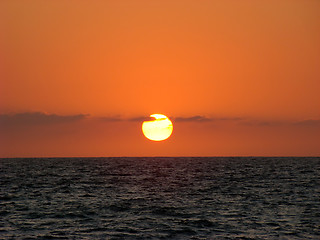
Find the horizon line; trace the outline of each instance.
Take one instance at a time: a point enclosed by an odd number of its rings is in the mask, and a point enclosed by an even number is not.
[[[44,157],[39,156],[31,157],[33,156],[27,157],[0,157],[0,159],[38,159],[45,158],[49,159],[54,158],[82,158],[80,159],[89,158],[233,158],[271,158],[275,157],[280,158],[291,158],[289,157],[296,158],[319,158],[320,156],[320,155],[305,155],[301,156],[289,155],[255,155],[225,155],[205,156],[162,156],[158,155],[160,156],[71,156],[73,157],[67,156],[61,156],[57,157],[51,156],[42,156]]]

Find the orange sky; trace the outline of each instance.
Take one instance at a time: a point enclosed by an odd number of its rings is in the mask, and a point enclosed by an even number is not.
[[[87,1],[75,0],[48,1],[38,0],[28,1],[2,0],[0,7],[0,157],[32,156],[167,156],[266,155],[320,155],[320,0],[247,0],[243,1],[185,0],[141,0]],[[166,141],[157,143],[146,140],[141,133],[141,118],[152,113],[162,113],[173,118],[174,134]]]

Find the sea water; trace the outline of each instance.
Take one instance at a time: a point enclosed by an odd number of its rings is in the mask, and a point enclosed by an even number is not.
[[[149,158],[51,158],[19,159],[0,159],[0,239],[320,239],[320,158],[312,158],[214,157],[164,157],[153,157]]]

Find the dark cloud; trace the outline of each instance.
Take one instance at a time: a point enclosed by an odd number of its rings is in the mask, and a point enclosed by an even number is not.
[[[106,122],[115,122],[121,121],[125,120],[120,117],[100,117],[96,119]]]
[[[320,119],[312,120],[314,119],[308,119],[310,120],[306,120],[295,122],[295,125],[304,126],[320,126]]]
[[[26,113],[8,114],[0,114],[0,124],[9,125],[30,125],[49,124],[64,123],[69,122],[73,122],[81,120],[86,118],[88,115],[81,114],[73,115],[64,115],[48,114],[40,112],[24,112]]]
[[[220,118],[216,117],[212,118],[213,117],[209,117],[198,115],[194,115],[196,116],[184,117],[173,117],[172,119],[178,122],[205,122],[222,121],[239,121],[243,120],[243,118],[237,117],[224,117]]]
[[[174,121],[181,122],[192,122],[190,121],[196,122],[207,121],[211,121],[211,119],[201,116],[193,116],[189,117],[170,117],[168,118]],[[152,117],[141,116],[137,116],[139,117],[135,117],[124,119],[125,120],[135,122],[152,121],[156,119]]]
[[[119,116],[111,117],[89,117],[89,115],[83,114],[69,115],[65,115],[49,114],[41,112],[23,112],[25,113],[7,114],[0,114],[0,126],[17,125],[39,125],[75,122],[86,119],[93,120],[95,119],[99,121],[110,122],[118,122],[123,121],[138,122],[149,121],[154,120],[154,118],[142,116],[140,116],[129,118],[123,118]],[[249,119],[237,117],[208,117],[200,115],[194,115],[196,116],[178,117],[170,117],[173,121],[178,122],[192,122],[196,123],[217,122],[235,122],[241,125],[250,126],[270,127],[287,126],[301,126],[320,127],[320,119],[313,119],[298,121],[257,120],[253,119]]]
[[[174,117],[172,116],[168,118],[170,119],[177,122],[203,122],[212,121],[215,119],[208,118],[203,116],[197,115],[198,116],[182,117]],[[147,117],[141,116],[140,117],[136,117],[128,119],[130,121],[140,121],[138,122],[147,121],[151,121],[155,119],[151,117]]]
[[[176,117],[172,116],[168,118],[170,119],[177,122],[201,122],[220,121],[239,121],[243,119],[238,117],[228,118],[211,118],[204,116],[198,115],[194,115],[196,116],[184,117]],[[125,121],[136,122],[151,121],[156,120],[152,117],[147,116],[138,116],[136,117],[127,118],[115,117],[106,117],[96,118],[98,119],[106,121]]]
[[[262,120],[252,119],[240,117],[209,117],[198,115],[194,115],[196,116],[184,117],[172,117],[171,119],[175,120],[177,122],[193,122],[197,123],[214,122],[234,122],[241,125],[250,126],[270,127],[291,126],[308,126],[312,127],[319,126],[320,128],[320,119],[314,119],[299,121],[291,121],[269,120]]]
[[[320,128],[320,120],[311,120],[293,121],[281,121],[273,120],[275,121],[259,120],[247,120],[241,122],[242,125],[251,126],[271,127],[288,126],[310,126],[314,127],[315,126],[319,126]]]
[[[210,118],[208,118],[204,116],[196,115],[197,116],[183,117],[173,117],[172,119],[178,122],[203,122],[212,121],[212,119]]]
[[[130,118],[126,119],[129,121],[136,122],[151,121],[155,119],[151,117],[139,116],[137,117]]]
[[[247,120],[240,122],[241,125],[250,126],[278,126],[283,125],[286,123],[279,121],[272,121],[256,120]]]
[[[148,117],[139,116],[139,117],[126,118],[120,117],[116,116],[118,117],[97,117],[92,119],[94,119],[106,122],[118,122],[122,121],[137,122],[149,121],[154,120],[154,118]]]
[[[214,118],[214,120],[219,121],[242,121],[246,119],[239,117],[231,117],[227,118],[229,117],[225,117],[223,118]]]

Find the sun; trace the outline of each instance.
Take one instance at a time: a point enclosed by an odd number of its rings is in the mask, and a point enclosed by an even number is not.
[[[153,141],[161,141],[165,140],[171,136],[173,129],[173,125],[169,118],[166,116],[162,114],[153,114],[149,116],[155,119],[154,120],[144,121],[142,124],[142,131],[145,137]]]

